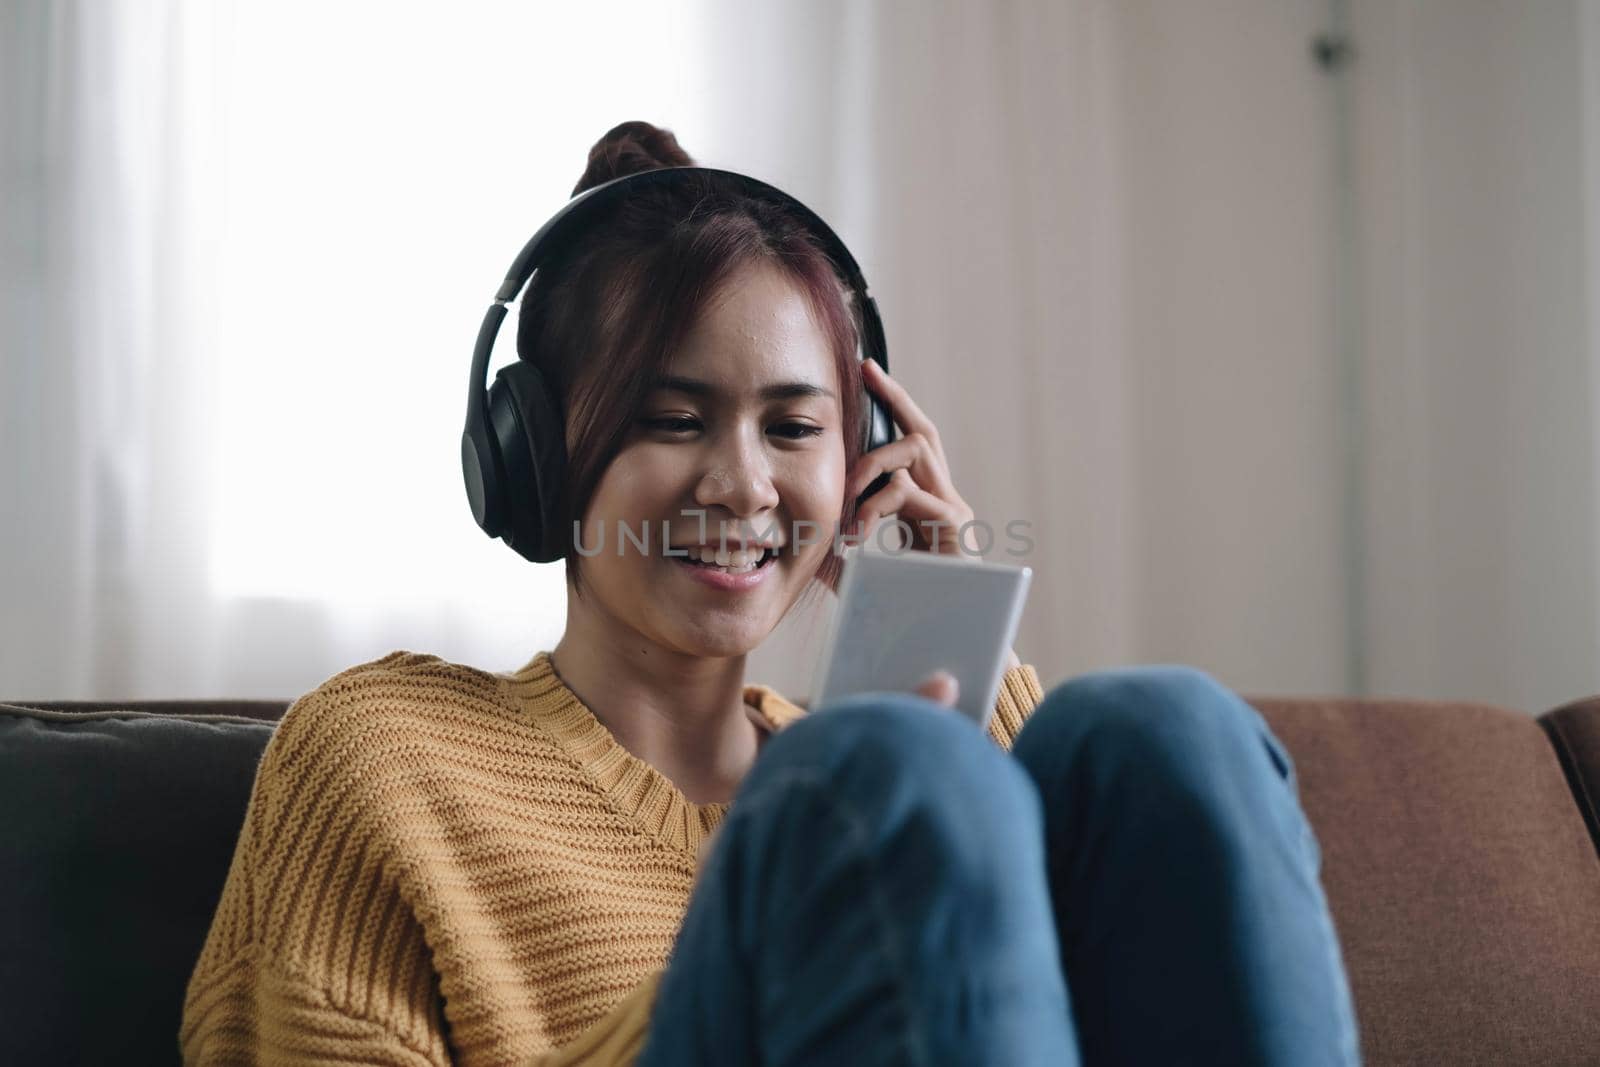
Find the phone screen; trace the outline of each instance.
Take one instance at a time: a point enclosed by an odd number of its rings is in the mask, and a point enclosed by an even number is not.
[[[855,549],[846,554],[837,604],[821,649],[809,703],[813,712],[825,710],[827,702],[868,691],[912,692],[921,681],[938,669],[949,670],[960,683],[956,709],[986,728],[993,710],[1008,648],[1012,645],[1033,573],[1029,567],[989,563],[977,558],[906,550],[890,552]]]

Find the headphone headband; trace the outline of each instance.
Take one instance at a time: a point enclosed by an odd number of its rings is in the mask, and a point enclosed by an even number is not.
[[[613,179],[577,195],[541,227],[518,254],[494,299],[505,304],[516,298],[541,262],[550,260],[619,201],[640,188],[680,185],[696,176],[730,181],[743,193],[766,199],[795,212],[810,233],[822,240],[826,252],[848,285],[865,293],[867,286],[856,260],[832,229],[806,205],[776,187],[751,177],[724,169],[683,166],[658,168]]]
[[[515,258],[480,325],[471,363],[466,423],[462,438],[463,475],[474,519],[489,536],[501,538],[532,562],[551,562],[566,555],[566,531],[556,529],[556,503],[565,473],[566,453],[560,405],[535,366],[519,361],[501,369],[492,388],[487,383],[489,358],[510,302],[517,299],[539,268],[576,243],[626,197],[641,189],[704,181],[709,188],[725,182],[733,191],[773,203],[792,213],[818,242],[856,298],[862,359],[873,359],[887,371],[887,351],[879,312],[857,262],[842,241],[822,219],[797,199],[769,184],[736,172],[704,167],[664,167],[611,179],[572,198],[532,236]],[[892,441],[895,432],[888,413],[874,395],[865,393],[865,450]],[[863,498],[881,488],[888,476],[881,476],[862,494]]]

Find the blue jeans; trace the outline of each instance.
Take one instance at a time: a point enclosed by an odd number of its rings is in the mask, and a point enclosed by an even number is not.
[[[1319,881],[1320,850],[1299,805],[1292,762],[1259,713],[1201,671],[1159,665],[1091,673],[1054,687],[1020,730],[1009,755],[969,719],[912,694],[866,693],[816,710],[770,739],[743,781],[700,875],[660,987],[639,1065],[988,1064],[1011,1066],[1093,1064],[1346,1065],[1359,1063],[1357,1028],[1339,945]]]

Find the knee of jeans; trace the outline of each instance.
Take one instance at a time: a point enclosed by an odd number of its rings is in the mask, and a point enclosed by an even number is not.
[[[811,713],[774,734],[741,787],[757,791],[770,781],[799,777],[824,784],[851,817],[880,829],[885,822],[910,821],[954,841],[992,840],[1027,831],[1041,818],[1036,788],[1024,770],[976,724],[957,713],[911,694],[883,693],[852,697]]]
[[[1258,712],[1206,672],[1185,665],[1147,665],[1095,671],[1054,686],[1031,715],[1014,742],[1013,751],[1025,762],[1091,743],[1102,752],[1108,749],[1139,765],[1179,773],[1198,770],[1207,779],[1237,760],[1258,758],[1264,747],[1280,777],[1291,777],[1293,764]]]

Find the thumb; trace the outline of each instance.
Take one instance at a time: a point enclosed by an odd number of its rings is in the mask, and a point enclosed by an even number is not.
[[[956,678],[948,671],[941,669],[928,676],[917,686],[916,693],[944,706],[953,706],[959,695],[959,684]]]

